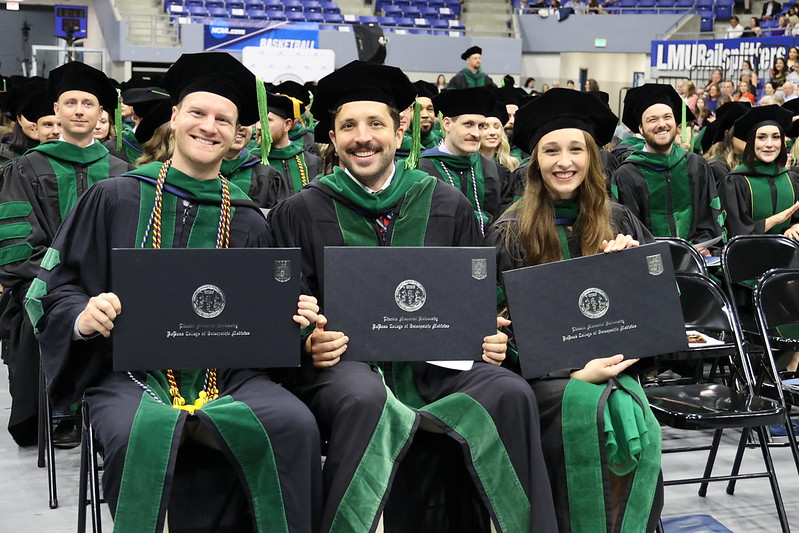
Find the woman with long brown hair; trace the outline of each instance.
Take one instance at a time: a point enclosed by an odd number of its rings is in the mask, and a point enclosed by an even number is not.
[[[649,518],[638,526],[640,531],[654,531],[662,505],[662,485],[658,477],[660,460],[660,432],[642,390],[633,379],[620,374],[637,360],[616,356],[591,360],[583,369],[564,369],[530,381],[538,401],[541,419],[542,445],[549,471],[560,531],[583,531],[585,516],[604,516],[608,527],[614,530],[631,510]],[[605,176],[597,144],[606,144],[612,136],[618,118],[594,96],[566,89],[553,89],[517,110],[515,141],[527,141],[522,148],[530,149],[531,157],[524,196],[503,214],[486,235],[485,244],[496,247],[498,272],[591,254],[613,252],[652,240],[651,234],[626,208],[610,201],[605,185]],[[579,419],[595,417],[574,416],[564,399],[569,397],[569,406],[587,388],[593,390],[615,389],[612,394],[629,395],[633,400],[629,411],[623,413],[605,405],[582,403],[580,408],[596,409],[600,421],[605,413],[647,421],[625,438],[638,438],[642,444],[641,454],[629,458],[635,465],[632,469],[622,468],[611,458],[596,464],[579,464],[568,457],[607,447],[604,435],[615,428],[587,429],[581,443],[564,439],[564,429],[575,430]],[[600,480],[595,488],[589,479]],[[591,491],[592,498],[586,498],[586,490]],[[519,361],[505,363],[512,367]]]

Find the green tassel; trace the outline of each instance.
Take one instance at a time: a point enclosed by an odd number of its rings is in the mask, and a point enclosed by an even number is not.
[[[7,92],[7,89],[6,80],[4,77],[3,82],[3,87],[2,92]]]
[[[261,123],[261,153],[262,157],[261,162],[264,165],[269,165],[268,156],[271,150],[272,142],[271,132],[269,128],[268,113],[267,93],[265,85],[263,81],[260,77],[256,77],[256,88],[258,103],[260,123]]]
[[[314,98],[312,94],[309,104],[306,108],[306,112],[308,117],[308,126],[312,131],[315,126],[315,121],[312,111],[311,113],[311,108],[313,104],[314,100]]]
[[[121,150],[122,146],[122,116],[121,105],[122,101],[121,90],[117,87],[117,103],[114,114],[114,124],[116,136],[116,147],[117,151]]]
[[[438,113],[438,117],[442,138],[442,139],[446,138],[446,132],[443,127],[443,114],[440,110]]]
[[[410,151],[406,161],[406,168],[411,169],[417,169],[421,150],[421,129],[420,104],[418,100],[415,100],[413,108],[414,108],[411,129],[412,141]]]

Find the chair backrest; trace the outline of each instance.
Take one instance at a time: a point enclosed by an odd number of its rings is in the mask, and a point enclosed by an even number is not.
[[[740,283],[747,280],[755,280],[770,269],[777,268],[790,268],[799,267],[799,244],[789,238],[779,235],[741,235],[733,238],[725,246],[722,251],[722,267],[727,281],[731,283]]]
[[[676,237],[672,238],[666,237],[657,237],[656,240],[668,243],[675,272],[691,272],[707,276],[708,274],[706,262],[701,254],[686,240]]]
[[[688,272],[676,272],[675,277],[679,288],[681,305],[686,326],[692,329],[707,329],[724,333],[730,336],[730,340],[735,344],[736,357],[733,363],[744,383],[751,389],[755,381],[752,365],[745,347],[743,337],[735,310],[729,303],[725,295],[717,284],[708,277],[700,274]]]
[[[773,269],[763,275],[756,285],[753,296],[754,304],[761,323],[761,335],[774,331],[776,327],[799,323],[799,269]]]

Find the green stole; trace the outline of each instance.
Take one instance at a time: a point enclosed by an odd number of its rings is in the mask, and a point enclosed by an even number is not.
[[[392,366],[397,399],[409,407],[427,412],[443,422],[468,442],[471,459],[503,531],[530,531],[530,503],[519,481],[506,450],[503,446],[492,418],[480,404],[466,394],[452,394],[430,404],[423,400],[415,386],[412,363],[394,362]],[[372,218],[386,212],[402,200],[402,204],[391,223],[391,246],[423,246],[433,193],[438,180],[421,171],[404,169],[404,162],[398,162],[392,183],[384,191],[370,195],[340,168],[336,168],[332,174],[321,178],[321,182],[351,202],[351,207],[337,200],[334,205],[342,235],[346,246],[378,246],[378,241]],[[367,448],[367,452],[373,451],[381,458],[395,458],[396,451],[406,439],[404,429],[412,422],[395,403],[394,395],[388,393],[388,399],[376,431]],[[371,505],[363,505],[371,511],[379,501],[382,492],[376,489],[364,490],[358,482],[350,485],[345,497],[352,492],[354,501],[361,497]],[[367,453],[356,471],[355,480],[360,482],[362,467],[378,459]],[[378,449],[374,442],[380,442],[382,434],[390,431],[396,435]],[[382,488],[383,478],[376,479],[374,472],[368,476],[372,485]],[[382,427],[383,418],[396,420],[395,427]],[[352,505],[342,505],[336,516],[348,514]],[[391,464],[385,464],[384,475],[390,473]]]
[[[482,87],[486,85],[486,77],[483,69],[478,69],[478,73],[473,73],[467,68],[465,68],[460,71],[464,76],[466,80],[467,84],[467,88]]]
[[[476,152],[466,156],[459,156],[437,152],[428,154],[422,154],[422,157],[429,158],[440,175],[442,180],[449,183],[463,192],[472,205],[479,221],[482,217],[482,225],[487,224],[489,219],[484,210],[485,181],[480,153]],[[464,190],[458,173],[451,170],[465,171],[466,184]]]
[[[249,161],[251,153],[245,148],[242,151],[239,156],[233,159],[223,159],[221,165],[220,171],[230,182],[234,184],[245,193],[249,193],[251,187],[252,177],[252,165],[242,168],[243,165]]]
[[[135,165],[136,160],[142,155],[142,148],[132,129],[124,129],[121,135],[125,142],[121,143],[125,151],[126,155],[130,164]]]
[[[675,143],[670,153],[666,155],[639,150],[630,155],[627,160],[635,164],[643,175],[646,181],[649,197],[651,230],[655,236],[688,238],[693,219],[693,209],[690,179],[687,174],[687,152]]]
[[[292,181],[293,189],[294,193],[299,192],[304,185],[302,182],[302,175],[305,175],[306,184],[312,180],[313,176],[308,175],[308,168],[303,155],[304,148],[301,142],[294,142],[283,148],[272,148],[269,154],[268,158],[270,166],[282,173],[284,170],[282,164],[278,161],[285,161]],[[301,173],[300,164],[302,165],[302,171]]]
[[[57,180],[59,208],[62,221],[78,201],[77,187],[77,177],[75,167],[86,167],[87,179],[87,188],[96,182],[109,177],[109,151],[100,143],[95,141],[89,146],[82,148],[65,141],[48,141],[33,148],[28,152],[40,152],[47,156]]]
[[[661,428],[648,406],[646,395],[638,383],[630,376],[620,375],[605,384],[595,384],[570,378],[563,395],[562,410],[562,426],[571,529],[575,533],[608,531],[610,502],[605,502],[605,495],[609,493],[604,465],[615,475],[622,476],[635,472],[626,502],[619,510],[617,529],[622,533],[640,532],[648,521],[660,473],[661,443]]]
[[[775,163],[767,164],[756,162],[753,170],[742,164],[732,172],[744,174],[744,178],[749,186],[751,199],[750,208],[752,219],[756,221],[763,220],[792,206],[796,200],[796,194],[793,183],[788,174],[786,168],[778,168]],[[780,234],[792,225],[789,220],[781,224],[776,225],[766,233],[770,234]],[[776,202],[772,195],[772,188],[776,193]]]
[[[430,131],[427,133],[422,132],[420,139],[422,147],[426,149],[430,149],[434,148],[438,145],[442,138],[441,132],[437,124],[434,124]]]
[[[164,487],[169,469],[175,466],[169,463],[173,448],[179,444],[183,424],[190,414],[172,407],[166,375],[164,371],[147,371],[146,384],[162,404],[144,390],[132,425],[114,523],[114,532],[155,532],[161,507],[168,495],[164,494]],[[196,414],[206,427],[213,426],[223,439],[244,473],[252,501],[258,532],[288,532],[279,479],[269,436],[260,421],[248,406],[227,395],[206,403]],[[213,248],[216,243],[221,196],[220,179],[197,180],[172,167],[167,174],[166,183],[183,190],[200,202],[213,202],[212,204],[200,203],[195,220],[191,228],[187,248]],[[179,198],[165,191],[162,208],[162,248],[171,248],[177,223],[175,213]],[[181,393],[188,403],[193,403],[204,386],[205,370],[175,370]],[[140,181],[140,207],[136,243],[141,243],[155,198],[155,187],[151,182]],[[162,163],[153,162],[136,169],[135,174],[157,179]],[[231,200],[243,200],[248,198],[236,185],[230,185]],[[152,247],[152,233],[145,246]],[[235,207],[231,207],[231,218],[235,213]]]
[[[567,227],[573,227],[579,215],[579,200],[558,200],[554,202],[556,222],[556,230],[558,237],[563,259],[571,259],[571,254],[568,243]]]
[[[299,140],[308,132],[314,129],[303,125],[300,121],[296,121],[293,127],[288,131],[289,139],[293,142]]]
[[[644,139],[634,135],[630,135],[619,142],[618,146],[628,146],[633,148],[637,150],[642,150],[645,144],[645,140]]]

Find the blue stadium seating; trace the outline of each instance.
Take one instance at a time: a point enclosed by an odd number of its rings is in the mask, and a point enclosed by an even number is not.
[[[408,28],[412,27],[414,23],[413,19],[405,17],[397,19],[397,24],[399,27],[403,27]]]
[[[462,21],[458,20],[450,20],[449,23],[451,32],[453,30],[460,30],[465,31],[465,26]]]
[[[325,23],[332,24],[340,24],[344,23],[344,17],[339,13],[323,13],[323,16]]]
[[[286,21],[287,19],[286,14],[281,10],[266,10],[267,20],[274,21]]]
[[[414,26],[417,28],[431,28],[431,24],[430,23],[427,19],[423,18],[416,18],[418,19],[414,19]]]
[[[337,3],[333,1],[324,1],[321,2],[323,13],[333,13],[340,14],[340,9]]]
[[[398,6],[392,5],[386,5],[383,9],[383,15],[389,17],[399,17],[403,16],[404,10]]]
[[[209,13],[211,8],[221,7],[226,8],[224,0],[206,0],[205,3],[205,7],[209,9]]]
[[[245,9],[265,9],[265,4],[263,0],[244,0]],[[210,1],[214,0],[206,0],[206,6]]]
[[[190,7],[205,7],[204,0],[187,0],[183,3],[187,8]]]
[[[278,9],[283,12],[283,4],[281,0],[263,0],[263,4],[264,8],[265,9],[269,10],[271,8]]]
[[[359,17],[359,22],[362,24],[373,24],[377,25],[378,23],[378,17],[374,16],[368,16],[364,15]]]
[[[305,15],[300,11],[288,11],[285,13],[287,21],[292,22],[301,22],[305,21]]]
[[[717,19],[731,19],[734,4],[734,0],[716,0],[714,8],[714,12]]]
[[[204,18],[208,16],[208,12],[204,5],[187,5],[186,8],[189,14],[193,17],[197,17]]]
[[[657,0],[656,5],[658,13],[665,14],[675,14],[678,12],[675,8],[676,4],[676,0]]]
[[[320,23],[324,22],[324,17],[322,13],[320,12],[306,12],[305,14],[305,18],[307,22],[311,22]]]
[[[241,9],[241,10],[245,9],[243,0],[227,0],[226,5],[229,11],[230,10],[237,9]]]
[[[378,24],[382,27],[393,27],[397,26],[397,19],[392,16],[382,16],[378,17]]]
[[[689,11],[694,9],[695,0],[676,0],[675,5],[676,9],[680,11]]]
[[[322,7],[320,2],[315,0],[312,0],[304,2],[304,13],[322,13]]]
[[[421,17],[429,19],[438,18],[438,9],[431,7],[421,7],[419,9]]]
[[[444,19],[434,19],[436,20],[431,20],[431,27],[436,30],[447,30],[449,27],[448,21]]]
[[[700,18],[700,32],[712,32],[714,27],[714,15],[713,11],[709,10],[700,10],[698,14],[699,14]]]
[[[226,8],[221,6],[215,5],[217,6],[207,7],[207,16],[214,18],[228,18],[229,14]]]
[[[712,11],[714,6],[714,0],[696,0],[695,8],[699,11]]]
[[[419,18],[421,17],[421,13],[419,9],[415,7],[411,6],[412,7],[405,8],[404,11],[405,17],[412,18]]]
[[[283,4],[284,6],[284,11],[289,12],[303,12],[303,3],[298,0],[285,0]]]
[[[252,19],[259,20],[264,20],[268,18],[267,11],[262,8],[254,7],[245,9],[248,17]]]
[[[657,12],[655,8],[656,0],[638,0],[638,7],[637,12],[640,14],[656,14]]]

